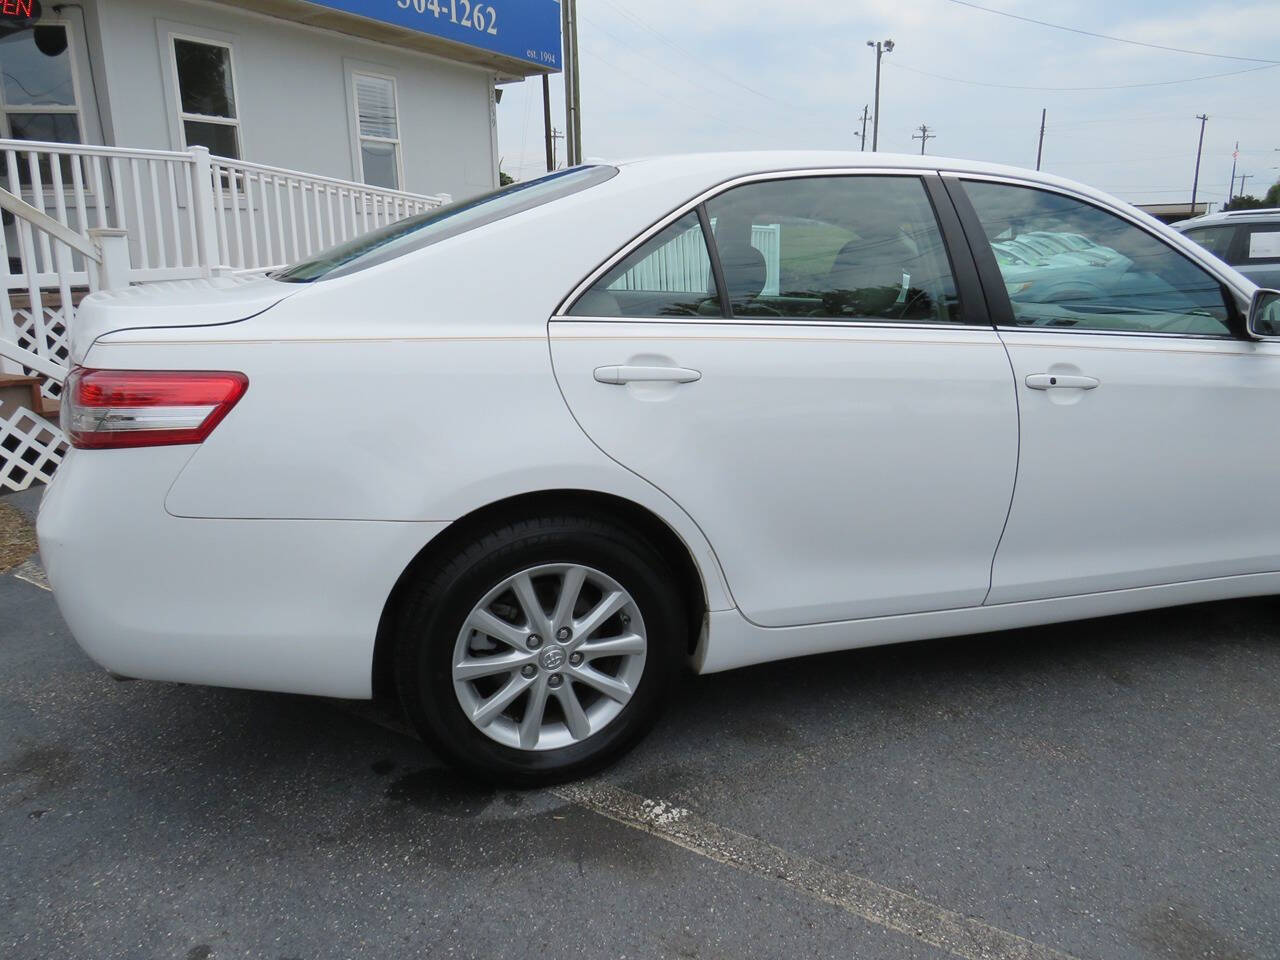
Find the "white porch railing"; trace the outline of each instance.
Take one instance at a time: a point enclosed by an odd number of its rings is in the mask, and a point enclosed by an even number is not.
[[[422,196],[209,155],[205,148],[176,152],[0,140],[0,205],[5,211],[0,237],[0,374],[40,376],[42,397],[56,401],[66,372],[68,335],[79,302],[87,293],[104,287],[99,262],[105,235],[116,239],[110,285],[209,277],[230,271],[275,269],[384,225],[449,203],[449,195]],[[64,442],[56,426],[39,411],[22,410],[22,427],[0,410],[0,489],[17,489],[48,476]],[[15,441],[30,462],[34,450],[48,469],[30,470],[15,465]]]

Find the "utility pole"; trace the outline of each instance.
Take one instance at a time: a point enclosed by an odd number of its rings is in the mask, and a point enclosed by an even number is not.
[[[575,165],[583,163],[582,121],[581,112],[580,74],[580,60],[578,36],[577,0],[568,0],[572,22],[572,29],[571,36],[573,48],[573,87],[574,121],[573,131],[574,143],[574,161]]]
[[[881,58],[886,53],[891,53],[895,46],[893,39],[882,41],[867,41],[867,45],[876,49],[876,69],[873,126],[873,152],[878,150],[878,133],[880,114]]]
[[[561,0],[562,24],[563,70],[566,105],[566,140],[567,166],[575,166],[580,159],[576,152],[580,146],[580,110],[579,105],[580,91],[578,77],[576,0]]]
[[[555,141],[565,138],[565,134],[560,132],[558,129],[553,128],[550,135],[550,152],[551,170],[558,169],[558,161]]]
[[[1233,198],[1234,194],[1238,155],[1239,142],[1237,141],[1235,145],[1235,149],[1233,153],[1233,161],[1230,186],[1227,201],[1228,205]]]
[[[869,118],[869,105],[864,105],[864,110],[861,118],[862,124],[860,138],[861,150],[865,152],[866,144],[866,129]]]
[[[555,168],[555,156],[550,100],[550,89],[549,76],[544,73],[542,79],[544,126],[547,172],[552,172]]]
[[[917,139],[921,141],[921,155],[925,155],[925,148],[928,139],[936,138],[936,134],[930,133],[927,125],[923,124],[919,127],[920,133],[912,136],[913,141]]]
[[[1208,115],[1198,115],[1195,117],[1201,121],[1201,125],[1197,153],[1193,183],[1193,188],[1191,200],[1191,215],[1195,217],[1195,208],[1198,189],[1198,181],[1205,127],[1208,119]]]
[[[1039,171],[1041,167],[1044,140],[1046,125],[1047,108],[1042,108],[1042,115],[1039,133],[1039,143],[1037,153],[1036,170]]]
[[[1245,181],[1255,175],[1248,175],[1250,174],[1241,173],[1239,178],[1240,182],[1240,191],[1239,195],[1243,196],[1245,193]]]

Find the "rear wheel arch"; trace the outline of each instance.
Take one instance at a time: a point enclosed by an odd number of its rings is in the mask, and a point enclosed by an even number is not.
[[[708,604],[704,578],[687,544],[664,519],[649,509],[624,498],[596,491],[563,489],[533,492],[510,497],[481,507],[451,523],[413,558],[396,582],[384,606],[376,634],[372,670],[373,697],[390,702],[396,700],[395,669],[395,627],[406,590],[425,572],[454,556],[468,540],[505,523],[553,513],[580,515],[625,526],[652,546],[657,553],[668,560],[683,597],[689,620],[690,655],[700,638]]]

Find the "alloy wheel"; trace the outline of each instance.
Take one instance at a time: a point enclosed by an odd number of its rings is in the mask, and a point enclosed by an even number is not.
[[[496,742],[515,749],[543,751],[572,746],[601,731],[618,717],[631,699],[643,675],[649,642],[641,613],[629,592],[605,573],[579,564],[550,564],[526,569],[500,582],[473,607],[457,637],[452,662],[453,686],[464,713],[475,727]]]

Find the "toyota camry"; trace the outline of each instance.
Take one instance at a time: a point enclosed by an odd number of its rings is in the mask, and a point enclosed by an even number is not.
[[[1101,192],[1047,175],[969,162],[875,154],[762,153],[691,156],[580,166],[397,223],[271,275],[140,286],[87,299],[72,334],[73,371],[63,396],[64,429],[74,447],[45,497],[39,519],[40,548],[63,615],[84,650],[118,676],[350,698],[393,697],[433,748],[478,776],[524,784],[578,776],[620,754],[650,727],[678,669],[709,673],[793,656],[1280,591],[1280,514],[1269,502],[1280,471],[1270,440],[1280,399],[1280,302],[1177,233]],[[1001,251],[1066,235],[1107,254],[1044,257],[1031,275]]]

